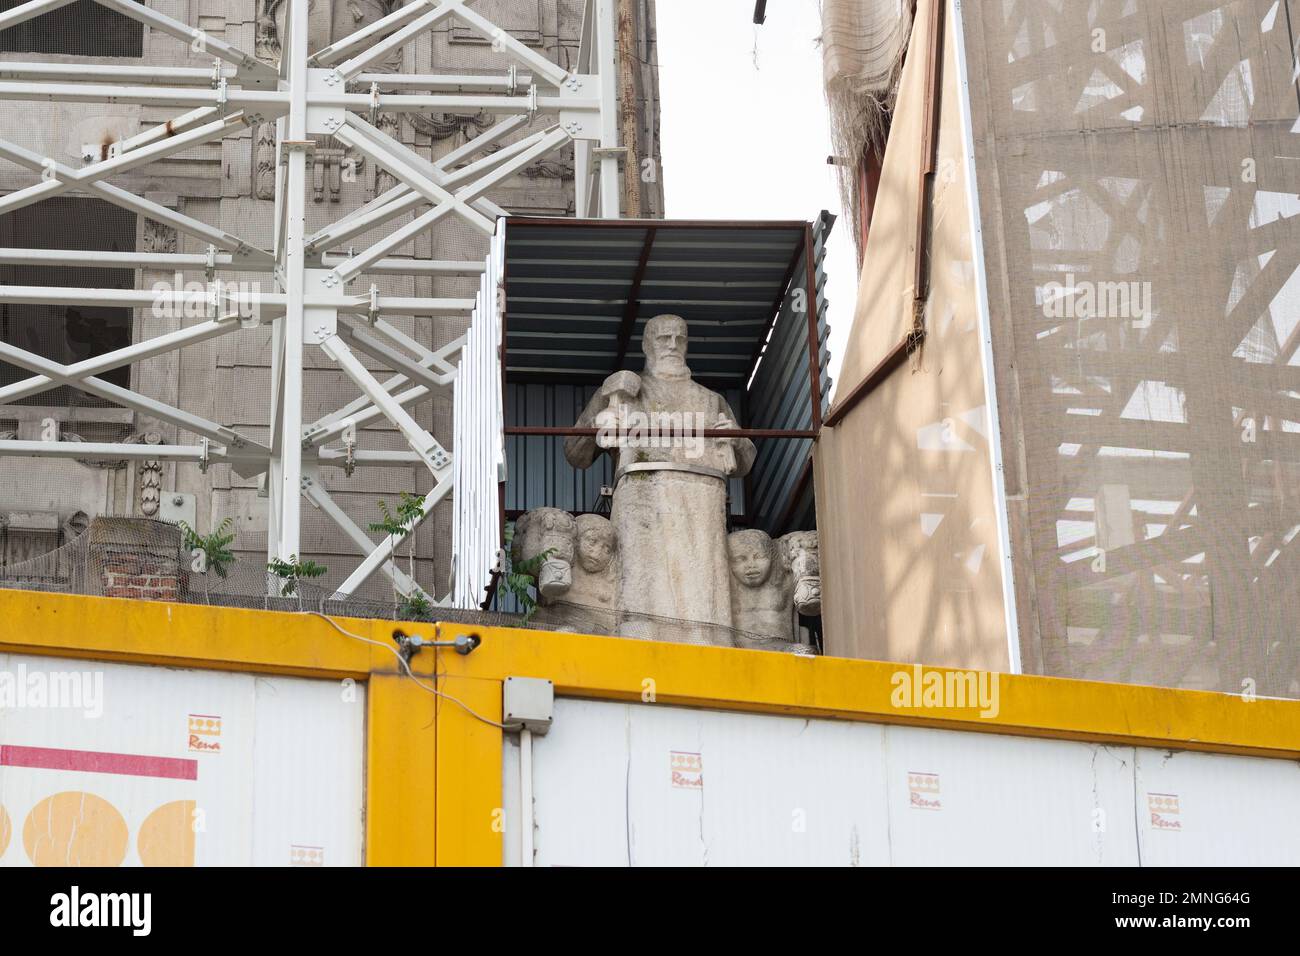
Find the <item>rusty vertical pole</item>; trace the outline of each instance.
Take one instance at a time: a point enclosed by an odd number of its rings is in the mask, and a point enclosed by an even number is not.
[[[624,157],[624,215],[628,218],[642,218],[642,206],[640,147],[640,110],[639,81],[641,60],[637,46],[637,19],[635,9],[636,0],[617,0],[617,67],[621,144],[626,150]]]

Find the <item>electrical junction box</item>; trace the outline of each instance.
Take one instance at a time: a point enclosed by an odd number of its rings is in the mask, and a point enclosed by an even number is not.
[[[552,681],[545,679],[508,677],[503,684],[503,724],[514,729],[513,725],[522,724],[522,728],[539,735],[545,735],[552,724],[554,705],[554,687]]]

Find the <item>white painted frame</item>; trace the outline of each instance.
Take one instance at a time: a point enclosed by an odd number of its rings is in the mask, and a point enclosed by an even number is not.
[[[424,514],[464,482],[482,515],[458,515],[454,563],[463,577],[441,601],[470,605],[495,564],[501,520],[485,489],[504,479],[500,378],[480,356],[471,364],[458,355],[464,347],[484,354],[501,335],[495,292],[503,246],[496,222],[508,213],[485,194],[542,156],[575,142],[579,216],[597,202],[603,217],[620,215],[615,0],[586,0],[578,71],[566,71],[469,8],[473,0],[415,0],[322,50],[307,54],[308,0],[290,0],[278,69],[233,46],[132,0],[94,1],[215,56],[213,69],[159,67],[117,68],[0,62],[0,100],[133,104],[182,109],[173,121],[122,141],[108,158],[77,170],[0,138],[0,156],[42,174],[37,184],[0,198],[0,213],[67,192],[84,192],[207,242],[207,255],[0,248],[0,262],[183,270],[206,269],[207,289],[200,292],[34,287],[0,287],[0,302],[204,309],[205,322],[67,366],[0,341],[0,357],[33,373],[30,378],[0,390],[0,405],[67,384],[197,435],[200,443],[148,448],[148,458],[200,464],[229,462],[245,477],[266,473],[270,514],[267,553],[287,560],[301,552],[300,497],[326,512],[365,554],[339,591],[350,595],[381,567],[405,596],[426,592],[390,562],[390,540],[374,543],[333,503],[320,478],[322,468],[427,465],[435,481]],[[277,125],[274,249],[265,248],[105,182],[109,177],[272,119]],[[109,370],[265,323],[272,324],[270,439],[264,445],[224,425],[96,377]],[[393,175],[400,184],[312,236],[304,229],[311,136],[333,135]],[[372,74],[367,68],[454,14],[512,62],[503,76]],[[361,112],[481,111],[504,117],[486,132],[433,164],[362,118]],[[449,217],[459,217],[495,239],[487,262],[408,260],[391,255],[396,248]],[[312,423],[302,421],[304,354],[317,347],[356,385],[362,397]],[[370,277],[396,274],[485,276],[477,300],[381,296]],[[475,449],[473,460],[458,463],[407,411],[443,386],[455,386],[457,439]],[[392,315],[454,315],[474,312],[478,316],[468,335],[433,353],[385,321]],[[396,425],[408,444],[407,453],[325,448],[360,424],[382,417]],[[430,209],[365,249],[343,255],[328,251],[425,203]],[[216,273],[235,270],[263,273],[274,279],[275,293],[226,289]],[[76,458],[109,459],[140,457],[142,446],[123,443],[75,443]],[[0,15],[0,30],[64,6],[71,0],[33,0]],[[58,442],[0,441],[0,456],[59,457],[64,450]],[[555,117],[555,124],[479,159],[472,159],[539,114]],[[381,382],[366,369],[354,349],[386,363],[396,374]]]

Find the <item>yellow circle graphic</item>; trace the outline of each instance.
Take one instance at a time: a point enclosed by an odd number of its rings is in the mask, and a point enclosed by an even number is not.
[[[52,795],[36,805],[26,819],[23,830],[23,843],[29,859],[36,866],[105,867],[120,866],[125,858],[128,842],[128,827],[120,812],[109,802],[91,793],[70,791]]]
[[[8,846],[11,834],[10,820],[3,806],[0,806],[0,856],[3,856]]]
[[[195,859],[195,832],[192,824],[196,803],[191,800],[180,800],[164,804],[153,811],[141,826],[137,841],[138,854],[145,867],[193,867]]]

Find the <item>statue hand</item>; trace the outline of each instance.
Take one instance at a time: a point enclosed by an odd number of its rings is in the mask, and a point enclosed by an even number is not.
[[[733,430],[739,427],[736,422],[732,421],[725,413],[719,413],[713,427],[715,429],[720,429]],[[721,447],[731,447],[735,440],[731,438],[716,438],[715,441],[719,442]]]

